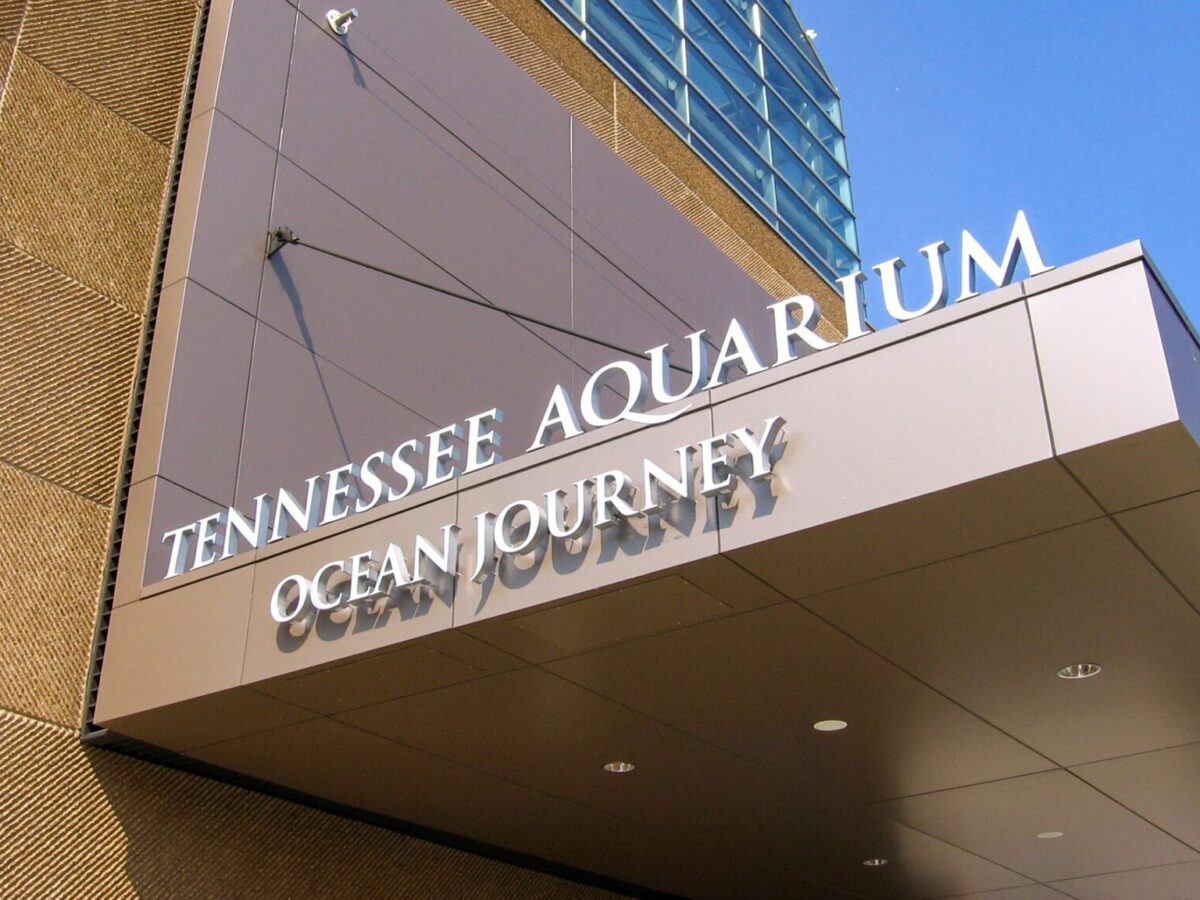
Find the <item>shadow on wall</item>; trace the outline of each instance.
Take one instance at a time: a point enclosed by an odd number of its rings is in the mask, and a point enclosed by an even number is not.
[[[124,873],[134,894],[144,898],[216,897],[445,897],[548,898],[603,897],[610,894],[236,787],[103,750],[85,747],[81,750],[118,828],[97,838],[97,815],[83,831],[71,837],[71,866],[91,888],[79,884],[79,895],[96,891],[109,895],[126,892],[100,874],[103,856],[124,856]]]

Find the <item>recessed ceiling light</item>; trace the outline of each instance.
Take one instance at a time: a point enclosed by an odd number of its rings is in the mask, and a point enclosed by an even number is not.
[[[1085,679],[1101,673],[1101,665],[1090,662],[1084,662],[1068,665],[1057,671],[1057,676],[1062,679],[1073,680]]]
[[[1037,834],[1038,839],[1054,839],[1062,837],[1064,833],[1060,831],[1048,831]]]
[[[869,867],[878,867],[886,865],[889,861],[883,858],[870,858],[863,860],[863,865]]]
[[[636,768],[634,764],[623,761],[614,761],[606,764],[602,767],[604,771],[619,774],[623,774],[631,772]]]
[[[841,720],[832,719],[830,720],[822,720],[814,723],[813,728],[818,731],[825,732],[831,732],[843,730],[848,727],[848,723]]]

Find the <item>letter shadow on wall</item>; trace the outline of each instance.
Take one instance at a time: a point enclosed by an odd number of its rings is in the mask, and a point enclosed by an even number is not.
[[[281,652],[290,653],[302,647],[312,635],[323,641],[336,641],[349,632],[357,634],[385,627],[395,618],[405,621],[424,615],[431,609],[436,600],[450,606],[450,602],[440,598],[451,596],[452,587],[445,584],[416,584],[398,588],[360,602],[345,604],[332,609],[309,613],[301,621],[305,627],[298,633],[292,633],[292,623],[285,623],[278,626],[276,633],[276,645]],[[349,589],[349,577],[330,585],[330,592],[343,600]]]

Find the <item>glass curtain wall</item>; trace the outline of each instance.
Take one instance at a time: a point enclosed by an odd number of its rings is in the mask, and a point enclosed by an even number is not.
[[[788,0],[541,0],[641,97],[830,282],[860,268],[839,98]]]

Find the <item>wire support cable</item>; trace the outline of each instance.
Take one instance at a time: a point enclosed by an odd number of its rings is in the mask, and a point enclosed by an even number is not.
[[[603,339],[578,332],[572,329],[532,316],[429,282],[301,240],[290,228],[280,227],[269,232],[267,254],[268,260],[288,244],[305,248],[376,273],[465,302],[489,311],[506,315],[513,319],[586,341],[624,355],[636,358],[644,358],[646,353],[634,351]],[[686,374],[691,374],[690,370],[670,363],[670,369]]]

